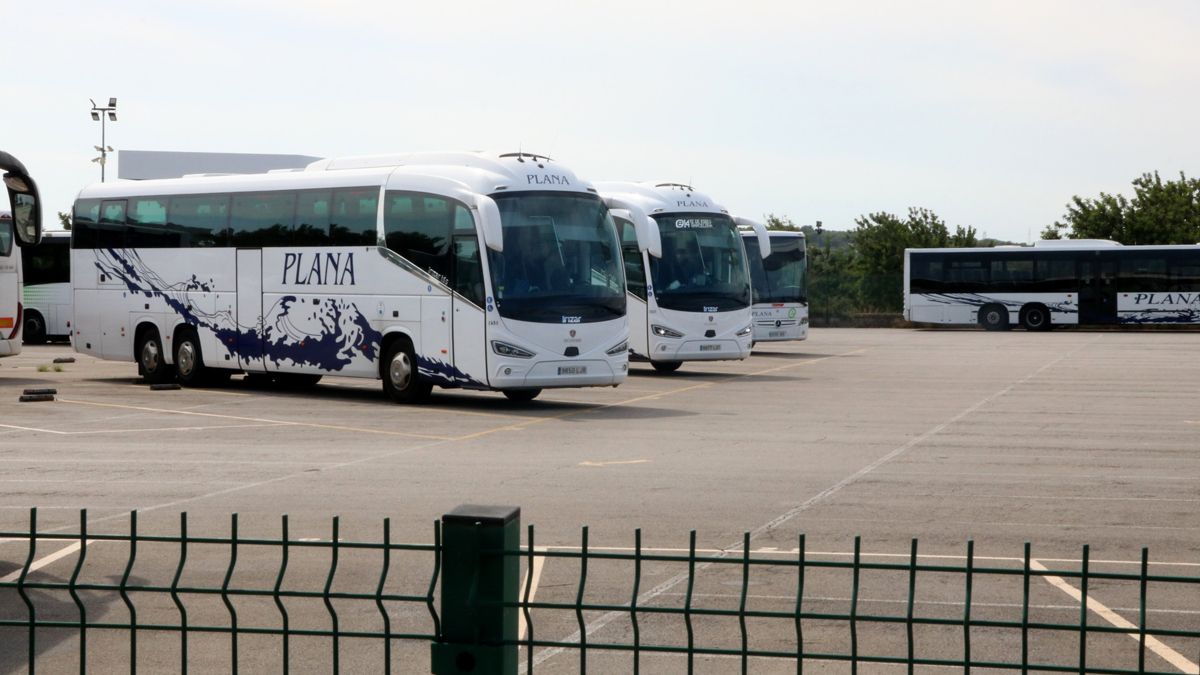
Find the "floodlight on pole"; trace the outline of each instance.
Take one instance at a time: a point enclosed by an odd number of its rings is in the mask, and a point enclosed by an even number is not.
[[[107,106],[98,106],[93,99],[89,99],[92,105],[91,112],[92,120],[101,122],[102,131],[101,146],[93,146],[102,154],[92,161],[100,164],[102,183],[105,179],[105,168],[108,153],[113,152],[113,148],[106,143],[106,121],[117,121],[116,111],[117,101],[116,97],[109,97]]]

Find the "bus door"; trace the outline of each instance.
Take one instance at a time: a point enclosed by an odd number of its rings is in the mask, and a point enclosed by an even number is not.
[[[248,372],[265,370],[265,362],[263,358],[263,327],[262,322],[263,308],[262,253],[261,249],[236,249],[236,322],[237,326],[236,347],[239,366]]]
[[[1111,324],[1117,322],[1117,294],[1116,290],[1117,262],[1116,258],[1110,254],[1099,252],[1080,258],[1079,266],[1079,324]]]
[[[468,234],[455,234],[452,239],[452,286],[454,290],[452,327],[453,335],[453,361],[456,369],[482,384],[488,383],[487,360],[486,321],[488,311],[494,315],[494,303],[487,297],[478,238],[473,231]]]

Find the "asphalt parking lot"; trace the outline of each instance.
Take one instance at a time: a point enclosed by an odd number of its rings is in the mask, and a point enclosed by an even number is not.
[[[281,513],[289,514],[292,537],[327,537],[336,514],[342,539],[377,540],[384,517],[390,517],[393,541],[431,543],[434,520],[461,503],[517,505],[536,528],[538,546],[579,548],[581,526],[588,525],[591,550],[629,548],[639,527],[646,549],[685,551],[693,528],[700,551],[728,551],[749,531],[755,555],[792,555],[802,532],[812,554],[846,561],[858,535],[866,558],[904,562],[916,537],[922,554],[961,563],[970,539],[980,566],[1020,566],[1024,542],[1049,569],[1074,569],[1088,543],[1094,570],[1135,571],[1146,546],[1155,572],[1200,577],[1200,358],[1200,334],[1175,332],[1013,332],[817,329],[806,343],[761,346],[747,361],[689,365],[666,377],[639,363],[619,388],[549,391],[530,404],[514,404],[497,394],[436,391],[431,404],[406,408],[386,401],[377,382],[330,377],[308,392],[253,388],[236,377],[226,388],[153,391],[137,381],[135,364],[97,361],[60,346],[33,347],[0,362],[0,531],[27,530],[30,506],[38,506],[38,530],[76,530],[84,507],[93,531],[125,532],[133,509],[141,532],[177,533],[182,510],[193,533],[228,534],[231,513],[238,513],[242,536],[278,536]],[[1200,583],[1151,591],[1149,623],[1195,631],[1200,624]],[[1093,586],[1091,622],[1137,621],[1138,589],[1115,582]],[[1038,579],[1031,598],[1046,620],[1077,621],[1080,603],[1068,587]],[[1147,653],[1147,669],[1196,673],[1198,641],[1166,639]],[[741,569],[710,568],[698,575],[694,598],[737,607]],[[755,576],[750,593],[755,606],[788,609],[794,602],[794,580],[783,572]],[[579,566],[551,561],[537,572],[539,598],[574,598]],[[629,571],[596,564],[586,593],[594,601],[628,602]],[[863,583],[863,608],[903,613],[907,579]],[[1128,668],[1138,642],[1118,633],[1089,644],[1089,663]],[[651,602],[681,605],[686,587],[666,564],[647,567],[644,587],[657,591]],[[963,613],[961,580],[930,580],[921,601],[954,617]],[[805,586],[810,602],[844,608],[851,592],[847,576],[832,573]],[[1020,591],[999,583],[975,589],[984,612],[1003,617],[1019,611]],[[75,668],[76,639],[65,634],[41,640],[45,673]],[[1040,635],[1034,647],[1041,660],[1072,663],[1079,650],[1076,635]],[[595,611],[586,617],[590,640],[628,641],[629,620]],[[578,639],[575,615],[548,612],[534,621],[539,640]],[[89,573],[120,576],[127,556],[114,544],[89,546]],[[983,630],[972,637],[976,658],[1012,658],[1012,636]],[[0,669],[24,672],[23,634],[0,632]],[[535,650],[539,673],[577,670],[577,651]],[[146,550],[137,571],[148,579],[171,575],[174,552]],[[902,642],[902,629],[864,631],[859,648],[886,650]],[[398,645],[406,660],[396,672],[429,672],[427,645]],[[814,625],[809,635],[830,652],[847,649],[844,628]],[[0,542],[0,578],[25,562],[25,542]],[[177,660],[145,639],[138,661],[151,671]],[[710,622],[696,636],[737,644],[737,624]],[[593,654],[589,663],[600,672],[628,670],[628,655]],[[62,579],[72,575],[73,554],[41,565],[36,574]],[[962,631],[927,635],[949,657],[962,652]],[[789,626],[764,626],[756,634],[759,647],[792,639]],[[56,402],[16,403],[21,390],[54,386]],[[642,657],[648,672],[680,669],[682,656]],[[273,644],[246,639],[246,659],[278,658]],[[736,670],[737,660],[713,657],[698,660],[701,673]],[[214,647],[196,671],[225,668],[227,647]],[[0,614],[20,618],[25,606],[11,594],[0,596]],[[794,665],[761,660],[755,671],[792,673]],[[329,648],[315,647],[301,656],[317,671]],[[338,583],[352,582],[357,565],[348,555]],[[677,640],[682,624],[662,620],[661,631]],[[377,573],[364,561],[360,570],[372,589]],[[346,655],[348,665],[371,656],[365,648]],[[63,355],[77,358],[55,373],[52,360]],[[224,573],[225,559],[215,555],[208,573]],[[92,665],[120,663],[119,648]],[[419,626],[428,617],[415,610],[403,620]],[[849,671],[833,662],[811,672]],[[425,561],[397,565],[417,573]],[[43,556],[63,547],[46,542]]]

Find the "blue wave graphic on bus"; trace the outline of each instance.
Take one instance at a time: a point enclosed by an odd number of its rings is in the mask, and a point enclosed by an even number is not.
[[[101,272],[123,282],[129,291],[150,298],[160,298],[189,324],[211,330],[231,354],[247,360],[269,359],[276,364],[286,360],[298,365],[307,365],[331,372],[341,370],[359,355],[373,361],[378,360],[382,336],[354,304],[332,299],[319,300],[310,305],[293,296],[285,296],[263,314],[271,319],[271,324],[264,326],[261,335],[257,328],[241,326],[230,311],[208,313],[196,308],[188,296],[191,291],[211,292],[213,281],[202,282],[194,275],[187,282],[167,283],[142,260],[135,250],[105,249],[97,252],[96,268]],[[319,332],[313,333],[298,326],[297,322],[320,326]]]
[[[1001,304],[1010,309],[1018,310],[1031,301],[1025,300],[1011,300],[999,299],[972,293],[934,293],[932,294],[922,294],[922,297],[934,302],[947,305],[965,304],[977,307],[981,307],[987,304]],[[1077,307],[1069,301],[1055,303],[1043,303],[1051,313],[1073,315],[1078,313]]]
[[[485,385],[478,381],[449,363],[417,355],[418,373],[426,379],[446,387],[458,387],[472,389],[490,389]]]
[[[1200,309],[1180,309],[1176,310],[1142,310],[1134,312],[1121,312],[1119,318],[1120,323],[1133,324],[1189,324],[1200,323]]]

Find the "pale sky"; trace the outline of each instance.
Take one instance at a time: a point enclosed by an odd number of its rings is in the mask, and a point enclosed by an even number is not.
[[[335,156],[431,150],[517,150],[549,154],[587,180],[687,180],[739,215],[761,218],[768,211],[834,229],[852,229],[855,216],[880,210],[903,214],[910,205],[931,208],[951,224],[971,224],[989,236],[1022,241],[1062,215],[1071,196],[1130,190],[1129,182],[1143,171],[1200,176],[1200,4],[1194,0],[1162,1],[847,2],[753,1],[458,2],[271,0],[212,0],[196,3],[2,0],[10,102],[0,113],[0,147],[24,161],[41,185],[48,219],[68,207],[79,188],[100,178],[92,146],[100,142],[100,125],[90,119],[88,98],[118,97],[119,121],[108,125],[108,144],[119,149],[281,153]]]

